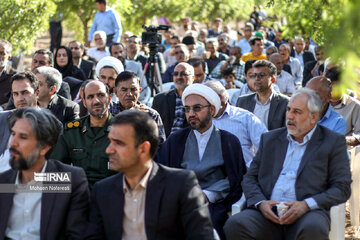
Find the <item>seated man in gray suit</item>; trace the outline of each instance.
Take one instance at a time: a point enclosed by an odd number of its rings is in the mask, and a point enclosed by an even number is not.
[[[317,240],[328,239],[330,227],[330,215],[329,211],[332,206],[345,202],[350,196],[351,176],[346,146],[345,137],[317,124],[322,107],[322,102],[316,92],[310,89],[304,88],[295,92],[288,105],[286,117],[286,128],[277,129],[263,134],[261,138],[261,144],[248,172],[244,177],[242,184],[247,202],[248,208],[230,218],[224,228],[227,239],[259,239],[273,240],[282,239],[306,239]],[[283,211],[273,212],[274,206],[278,210],[280,205]]]
[[[86,215],[88,208],[89,197],[86,176],[82,169],[60,163],[59,161],[48,159],[52,149],[55,145],[62,128],[61,122],[48,110],[27,107],[17,110],[9,117],[9,124],[12,134],[10,142],[10,164],[12,169],[0,174],[0,185],[3,191],[5,185],[13,185],[14,189],[0,193],[0,239],[80,239],[86,226]],[[57,181],[46,173],[67,175],[66,182]],[[44,173],[46,181],[42,181],[37,178],[36,173]]]
[[[254,113],[265,125],[269,130],[271,130],[285,126],[285,121],[286,109],[289,99],[287,96],[281,94],[274,91],[273,85],[276,81],[276,77],[277,71],[276,66],[272,63],[266,60],[257,60],[253,65],[253,77],[255,80],[254,84],[256,92],[252,94],[240,96],[237,101],[236,106],[243,108],[249,111]]]
[[[148,113],[137,110],[126,110],[115,116],[112,121],[112,125],[108,136],[110,141],[106,151],[109,156],[110,169],[122,172],[96,183],[92,191],[92,200],[88,225],[84,239],[111,239],[115,240],[128,239],[190,239],[209,240],[213,239],[213,231],[208,208],[194,172],[168,168],[156,163],[152,159],[157,150],[158,142],[158,130],[155,122]]]

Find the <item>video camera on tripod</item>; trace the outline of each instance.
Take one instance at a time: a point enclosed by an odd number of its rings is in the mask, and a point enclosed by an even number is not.
[[[148,72],[149,79],[147,79],[148,85],[150,87],[151,93],[151,97],[155,94],[159,92],[156,86],[158,84],[160,87],[160,91],[162,91],[162,82],[159,65],[158,63],[157,48],[158,45],[161,44],[161,34],[158,33],[159,30],[167,30],[171,27],[167,25],[160,25],[156,27],[154,26],[148,26],[144,25],[142,26],[146,31],[142,33],[142,43],[145,44],[149,44],[149,51],[150,49],[148,61],[145,66],[144,71],[144,75],[148,68],[150,68],[149,74]],[[143,77],[143,75],[141,79],[142,81]],[[156,77],[158,81],[155,80]]]
[[[146,31],[147,32],[143,32],[142,35],[142,43],[147,44],[161,44],[161,34],[157,33],[159,29],[160,30],[167,30],[171,27],[167,25],[159,25],[158,27],[152,26],[148,26],[144,25],[142,26]]]

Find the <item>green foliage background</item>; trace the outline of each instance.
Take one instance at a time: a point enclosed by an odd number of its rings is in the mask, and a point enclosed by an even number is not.
[[[360,0],[252,0],[248,1],[238,0],[123,0],[108,0],[108,5],[116,9],[121,17],[124,31],[131,31],[137,34],[142,31],[141,26],[148,23],[151,19],[165,15],[174,23],[178,22],[182,17],[188,16],[195,20],[209,25],[217,17],[223,18],[225,22],[247,20],[254,4],[263,5],[268,14],[276,14],[278,23],[283,24],[284,34],[289,38],[297,35],[310,36],[319,44],[325,44],[328,55],[340,62],[345,62],[344,86],[354,89],[359,78],[360,54],[360,13]],[[37,37],[45,30],[47,30],[49,17],[57,13],[62,13],[64,17],[65,29],[75,30],[76,38],[86,43],[89,29],[96,12],[94,0],[0,0],[0,38],[9,40],[14,44],[14,52],[20,49],[29,50]]]

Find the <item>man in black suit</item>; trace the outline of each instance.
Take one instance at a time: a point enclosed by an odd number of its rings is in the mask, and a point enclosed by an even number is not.
[[[57,69],[49,67],[43,66],[35,69],[35,74],[39,81],[39,88],[38,103],[41,107],[49,109],[63,124],[74,120],[79,118],[80,109],[78,104],[61,96],[57,94],[59,90],[62,81],[62,77],[60,72]]]
[[[292,49],[290,56],[293,57],[297,58],[299,60],[302,67],[303,70],[305,66],[308,62],[316,60],[313,54],[313,53],[307,50],[305,50],[305,43],[304,38],[300,37],[296,37],[294,41],[294,49]]]
[[[84,239],[165,239],[213,239],[213,231],[208,209],[200,187],[193,172],[168,168],[156,163],[152,159],[157,150],[158,142],[158,132],[157,125],[147,113],[136,110],[126,110],[114,117],[108,137],[110,142],[105,152],[109,155],[110,168],[117,171],[122,172],[96,183],[92,191],[92,196],[89,220]]]
[[[74,41],[69,42],[68,46],[72,53],[72,57],[74,65],[81,69],[84,72],[87,79],[95,79],[95,68],[96,64],[93,62],[82,58],[82,57],[84,53],[84,45],[80,42],[76,40],[72,40]]]
[[[277,71],[276,66],[272,63],[266,60],[257,60],[253,65],[254,72],[253,73],[255,81],[254,84],[256,92],[248,95],[240,96],[237,101],[236,106],[243,108],[249,111],[254,113],[265,125],[269,130],[270,130],[286,126],[285,125],[285,121],[286,109],[289,99],[287,96],[278,93],[273,90],[273,85],[276,81],[276,75]]]
[[[227,239],[264,239],[268,240],[287,239],[308,239],[317,240],[328,239],[330,227],[330,207],[345,202],[350,196],[351,175],[346,143],[344,136],[317,124],[323,105],[321,100],[314,90],[303,88],[294,93],[287,107],[286,122],[286,127],[265,133],[261,137],[260,146],[250,168],[244,178],[242,185],[247,202],[247,208],[229,219],[224,228]],[[272,211],[282,201],[282,211]]]
[[[10,142],[10,161],[11,169],[0,175],[0,186],[13,184],[13,189],[0,193],[0,206],[2,210],[0,214],[0,239],[28,239],[32,238],[41,239],[80,239],[86,225],[86,216],[88,208],[89,196],[85,173],[82,169],[66,165],[54,160],[47,159],[62,129],[61,123],[47,110],[26,107],[15,111],[10,117],[9,124],[12,134]],[[67,175],[67,183],[51,180],[46,173]],[[45,182],[33,176],[37,173],[43,173],[46,178]],[[55,186],[58,190],[52,190]]]
[[[305,87],[305,86],[310,79],[317,76],[321,76],[325,69],[324,68],[324,62],[326,58],[324,54],[324,48],[321,46],[316,46],[315,48],[315,52],[316,60],[312,61],[309,61],[305,66],[303,72],[303,77],[302,86]]]
[[[183,112],[182,107],[183,107],[181,97],[183,92],[187,86],[193,83],[194,79],[194,68],[187,63],[182,62],[175,67],[173,81],[175,85],[175,89],[172,89],[168,91],[157,94],[154,98],[152,108],[156,110],[160,115],[164,125],[166,137],[170,136],[170,133],[180,129],[181,128],[188,126],[185,116]]]

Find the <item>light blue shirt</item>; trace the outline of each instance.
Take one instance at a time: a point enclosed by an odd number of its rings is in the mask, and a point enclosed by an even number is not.
[[[93,22],[89,32],[88,40],[91,41],[93,37],[94,32],[100,30],[104,31],[107,35],[111,34],[115,34],[112,41],[115,42],[120,42],[120,38],[122,33],[122,27],[118,13],[114,10],[108,7],[105,8],[107,9],[103,12],[98,11],[96,14]]]
[[[271,196],[270,200],[276,200],[282,202],[288,202],[297,200],[296,195],[295,185],[297,176],[298,169],[307,146],[316,128],[316,125],[312,130],[305,135],[302,144],[294,140],[288,132],[287,137],[289,142],[286,155],[281,172],[274,186]],[[310,209],[314,209],[318,208],[316,201],[312,198],[307,198],[305,200]]]
[[[294,78],[295,84],[300,85],[301,85],[303,78],[303,70],[301,66],[301,64],[298,59],[295,58],[290,56],[288,64],[290,65],[292,74]]]
[[[268,129],[268,118],[271,102],[272,96],[273,98],[273,94],[272,92],[270,96],[264,104],[263,104],[259,101],[258,96],[256,93],[254,97],[255,98],[255,102],[254,115],[258,117],[265,125]]]
[[[241,53],[242,55],[246,53],[251,52],[251,50],[252,50],[250,45],[247,39],[246,41],[246,38],[242,38],[244,39],[241,39],[237,45],[241,48]]]
[[[303,55],[305,53],[301,52],[300,54],[296,54],[298,53],[294,50],[294,55],[296,59],[300,62],[302,70],[304,69],[304,66]]]
[[[333,131],[334,131],[343,135],[345,135],[346,131],[346,122],[344,118],[339,114],[333,110],[330,104],[328,104],[328,109],[322,119],[318,121],[318,124],[322,126],[326,127]]]
[[[220,129],[225,130],[235,135],[239,140],[241,145],[244,158],[247,167],[249,167],[253,159],[254,155],[253,146],[257,148],[259,147],[259,144],[262,133],[267,132],[267,129],[263,123],[252,113],[244,109],[227,104],[224,113],[218,118],[213,118],[213,123],[216,127]]]

